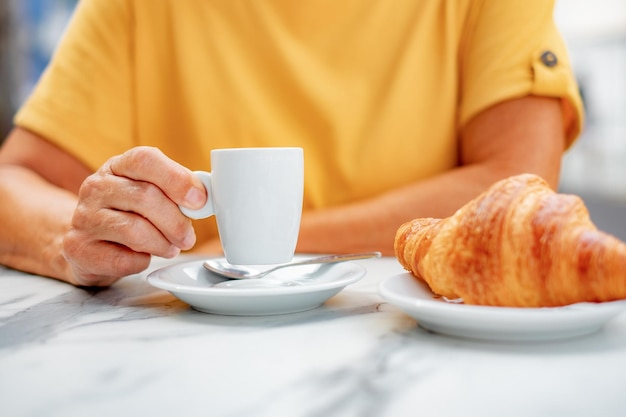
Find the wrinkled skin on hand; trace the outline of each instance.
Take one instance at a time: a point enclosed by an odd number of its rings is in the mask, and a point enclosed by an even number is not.
[[[181,213],[177,205],[183,205],[192,209],[200,208],[206,200],[206,191],[191,171],[168,158],[159,149],[148,147],[138,147],[112,158],[84,181],[80,189],[77,203],[70,229],[63,238],[63,255],[70,265],[72,280],[75,285],[92,286],[106,286],[127,275],[140,272],[148,267],[152,255],[171,259],[182,250],[190,249],[195,243],[196,237],[190,220]]]

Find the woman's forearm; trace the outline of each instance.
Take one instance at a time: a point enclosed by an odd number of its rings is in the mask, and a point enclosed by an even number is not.
[[[461,134],[459,150],[460,166],[442,174],[401,187],[369,200],[349,204],[345,206],[304,213],[298,247],[298,252],[345,252],[378,250],[387,255],[392,255],[395,232],[402,223],[418,217],[447,217],[498,180],[522,173],[533,173],[541,176],[556,188],[560,171],[560,163],[564,148],[563,116],[560,101],[556,99],[529,96],[501,103],[483,112],[470,121]]]
[[[64,280],[68,278],[69,267],[62,254],[62,237],[69,228],[76,203],[76,196],[72,193],[52,185],[30,170],[16,165],[0,165],[0,216],[3,220],[0,230],[0,263],[16,269]]]
[[[492,183],[508,174],[476,165],[456,169],[435,177],[393,190],[374,198],[335,208],[306,212],[303,215],[298,247],[298,251],[304,253],[308,252],[315,253],[353,252],[379,250],[386,255],[393,255],[393,244],[396,231],[401,224],[416,217],[445,217],[451,215],[464,204],[484,190]]]

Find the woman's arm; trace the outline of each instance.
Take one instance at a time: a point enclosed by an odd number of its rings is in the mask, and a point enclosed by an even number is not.
[[[86,167],[63,151],[32,133],[20,128],[14,128],[0,150],[0,201],[0,216],[3,220],[0,230],[0,263],[19,269],[43,275],[60,278],[68,275],[68,266],[62,255],[61,249],[63,236],[69,230],[73,213],[77,202],[77,194],[81,183],[90,173]]]
[[[0,230],[0,263],[22,270],[67,281],[77,285],[109,285],[125,275],[141,271],[148,266],[151,255],[171,257],[193,246],[196,238],[190,220],[183,216],[178,207],[178,203],[193,208],[201,207],[206,199],[204,188],[190,171],[168,158],[155,148],[139,147],[112,158],[96,171],[92,172],[78,160],[35,134],[16,127],[0,151],[0,216],[3,220]]]
[[[460,166],[446,173],[394,190],[375,198],[332,209],[307,212],[303,216],[298,248],[298,252],[343,252],[379,250],[388,255],[392,255],[395,232],[402,223],[416,217],[444,217],[448,216],[499,179],[524,172],[534,173],[544,177],[555,189],[558,183],[561,158],[565,148],[564,122],[559,99],[536,97],[530,96],[501,103],[483,112],[470,121],[461,133],[459,140]],[[421,163],[416,156],[415,164]]]

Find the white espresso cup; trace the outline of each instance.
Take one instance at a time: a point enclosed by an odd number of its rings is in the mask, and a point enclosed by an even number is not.
[[[269,147],[265,148],[247,148],[215,149],[211,151],[211,172],[199,171],[194,172],[203,183],[207,191],[208,198],[205,206],[197,210],[191,210],[181,206],[181,210],[188,218],[201,219],[215,215],[220,238],[226,259],[230,264],[272,264],[288,262],[293,258],[298,237],[302,211],[304,179],[304,161],[302,148],[288,147]]]

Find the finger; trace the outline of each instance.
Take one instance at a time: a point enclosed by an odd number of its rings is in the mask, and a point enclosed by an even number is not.
[[[107,226],[101,227],[97,234],[97,240],[116,243],[124,246],[135,252],[150,254],[166,258],[172,258],[180,253],[180,248],[169,241],[153,224],[143,217],[134,213],[110,210],[100,210],[93,219],[94,224],[103,224]],[[91,232],[87,231],[85,238],[89,238]]]
[[[149,266],[151,257],[147,254],[135,252],[121,245],[109,242],[97,241],[85,241],[79,233],[71,232],[65,236],[63,243],[64,255],[72,265],[73,276],[69,278],[71,284],[82,286],[108,286],[126,276],[141,272]]]
[[[133,249],[165,257],[171,257],[174,250],[171,245],[181,249],[190,249],[195,243],[196,238],[191,221],[181,213],[177,206],[155,184],[109,175],[94,175],[85,180],[79,194],[83,203],[77,207],[73,221],[74,227],[81,229],[91,229],[99,234],[98,239],[118,242]]]
[[[107,208],[100,208],[92,211],[89,206],[78,205],[76,209],[72,221],[72,231],[77,242],[105,241],[120,244],[136,252],[146,253],[168,258],[176,256],[181,249],[166,238],[161,231],[154,226],[148,219],[136,213],[128,212]]]
[[[109,165],[111,172],[115,175],[152,183],[162,190],[170,199],[176,203],[192,209],[197,209],[203,206],[206,201],[206,191],[200,180],[188,169],[169,158],[157,148],[143,146],[134,148],[117,157],[111,158]]]

